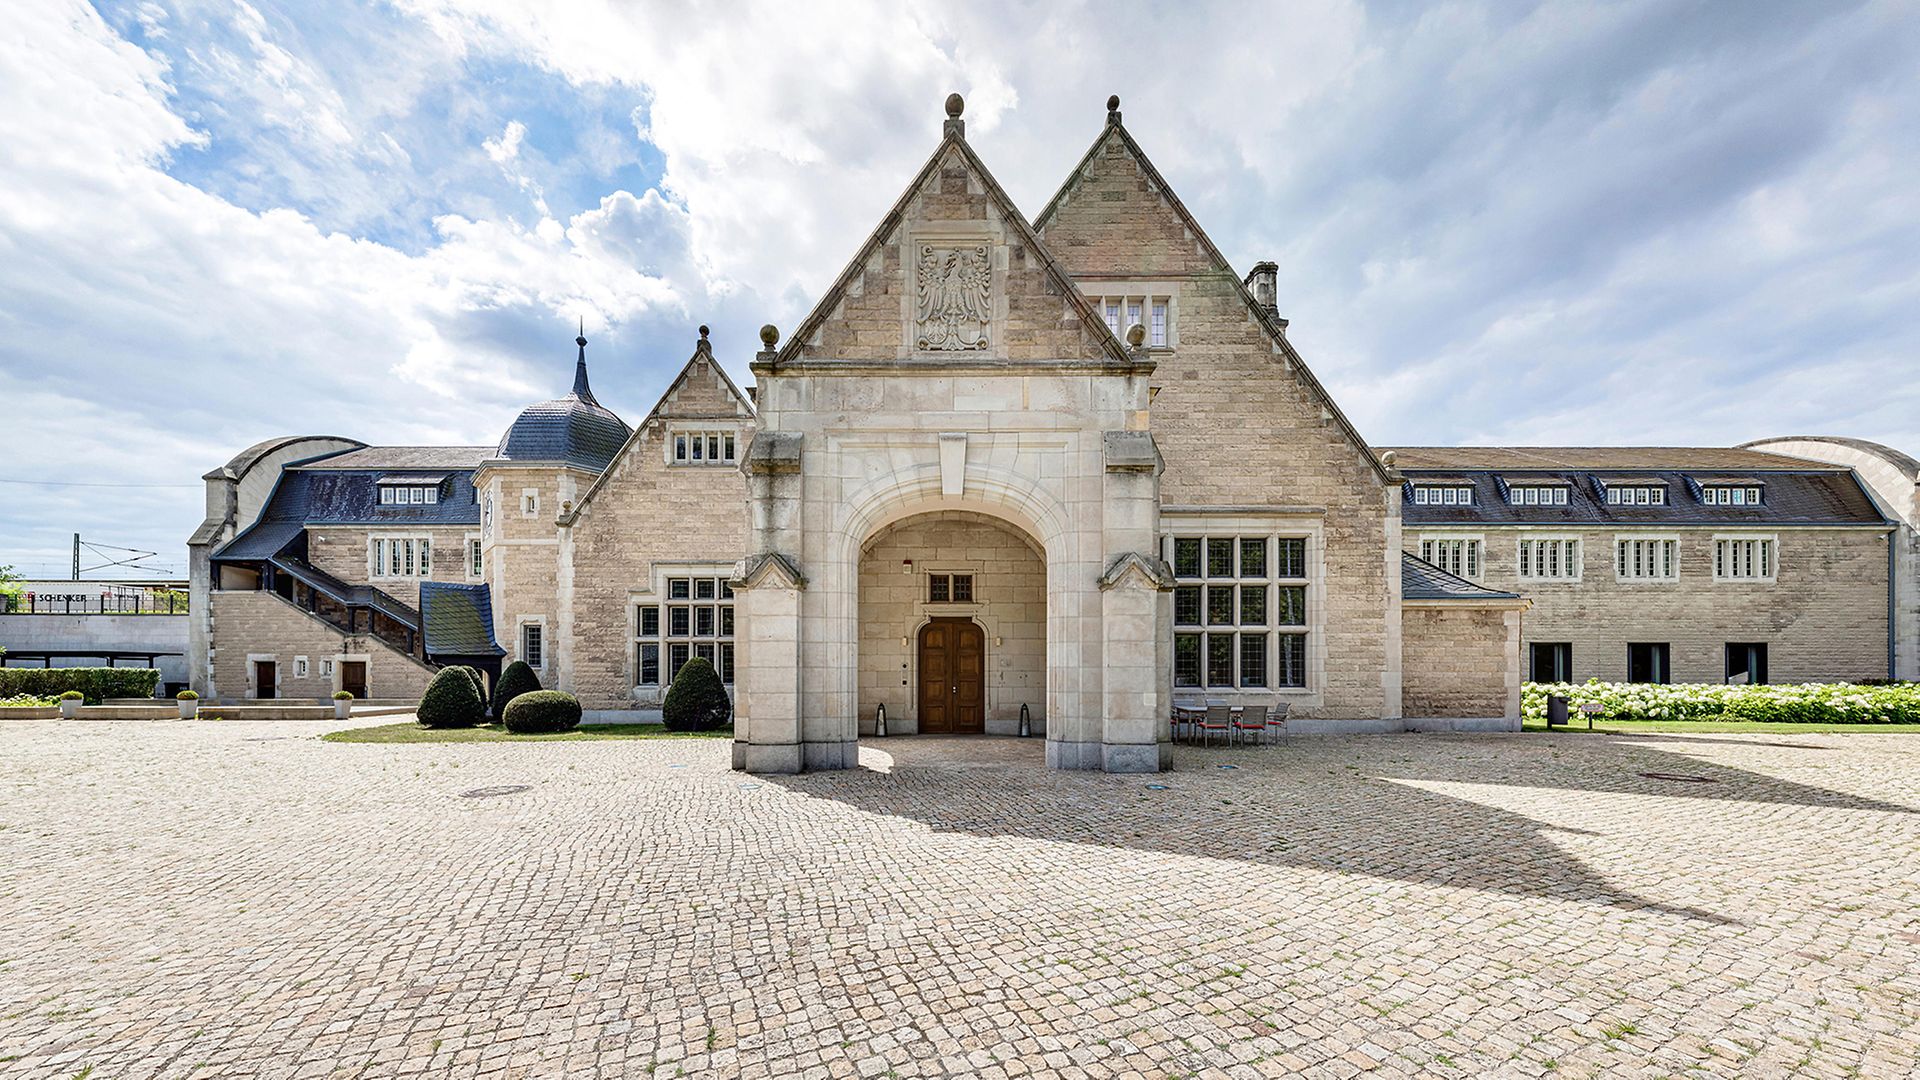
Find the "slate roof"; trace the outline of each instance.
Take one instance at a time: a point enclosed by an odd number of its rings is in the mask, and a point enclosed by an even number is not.
[[[624,446],[632,431],[618,416],[598,403],[589,386],[584,350],[587,340],[582,336],[576,339],[580,349],[572,391],[567,396],[526,407],[503,435],[493,456],[517,462],[560,462],[598,473],[604,471]]]
[[[356,450],[300,463],[299,467],[308,470],[339,470],[372,469],[376,470],[427,469],[443,471],[450,469],[472,469],[493,454],[493,448],[485,446],[367,446]]]
[[[1801,459],[1747,449],[1714,447],[1398,447],[1390,448],[1396,456],[1396,466],[1404,471],[1444,469],[1458,471],[1568,470],[1591,471],[1677,470],[1682,471],[1806,470],[1839,469]]]
[[[423,630],[425,652],[430,656],[504,656],[505,651],[494,638],[489,586],[426,581],[420,584],[421,623]]]
[[[1507,600],[1520,599],[1519,594],[1489,589],[1449,573],[1437,566],[1403,551],[1402,556],[1402,599],[1417,600]]]
[[[1392,447],[1396,467],[1403,475],[1403,521],[1416,526],[1472,526],[1509,524],[1656,528],[1681,525],[1741,528],[1774,525],[1881,525],[1888,524],[1858,479],[1845,467],[1743,448],[1700,447]],[[1563,483],[1572,486],[1567,506],[1513,505],[1506,500],[1509,486],[1532,483]],[[1700,485],[1732,483],[1762,486],[1763,504],[1756,506],[1707,506],[1700,499]],[[1412,502],[1412,488],[1416,482],[1471,486],[1474,490],[1472,505],[1420,505]],[[1656,485],[1666,488],[1666,504],[1655,506],[1607,504],[1605,487],[1624,484]]]
[[[437,504],[381,505],[378,500],[379,481],[400,475],[390,466],[348,469],[339,466],[337,457],[284,469],[257,521],[212,555],[216,559],[230,561],[260,561],[285,551],[310,525],[425,526],[479,526],[481,512],[471,480],[471,468],[454,470],[441,465],[422,477],[445,476]],[[357,456],[368,451],[353,451],[343,457]]]

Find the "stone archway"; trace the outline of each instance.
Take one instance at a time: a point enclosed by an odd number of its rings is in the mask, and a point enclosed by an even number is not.
[[[887,708],[889,734],[921,733],[927,680],[925,633],[940,620],[965,619],[978,627],[982,665],[978,732],[994,734],[1016,734],[1022,706],[1027,708],[1035,735],[1044,733],[1048,694],[1048,573],[1044,549],[1033,538],[1004,518],[969,510],[937,510],[897,520],[874,533],[860,546],[857,601],[859,690],[857,711],[862,735],[874,732],[877,706]],[[976,730],[972,724],[947,721],[936,726],[943,733]],[[947,679],[947,689],[968,690],[964,680]]]

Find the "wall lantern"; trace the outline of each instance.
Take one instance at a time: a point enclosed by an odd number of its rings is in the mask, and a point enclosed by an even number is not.
[[[902,561],[903,573],[910,575],[913,573],[913,561],[910,559],[905,559]]]

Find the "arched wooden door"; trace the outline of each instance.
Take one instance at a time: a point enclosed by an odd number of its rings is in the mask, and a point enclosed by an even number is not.
[[[919,637],[919,732],[930,734],[975,734],[984,733],[984,633],[970,618],[935,618],[922,628]]]

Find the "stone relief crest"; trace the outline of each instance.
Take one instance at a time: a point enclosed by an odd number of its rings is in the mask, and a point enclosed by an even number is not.
[[[915,326],[916,347],[921,350],[942,351],[985,350],[988,346],[991,309],[991,280],[989,250],[985,244],[953,247],[921,245],[917,269],[917,316]]]

